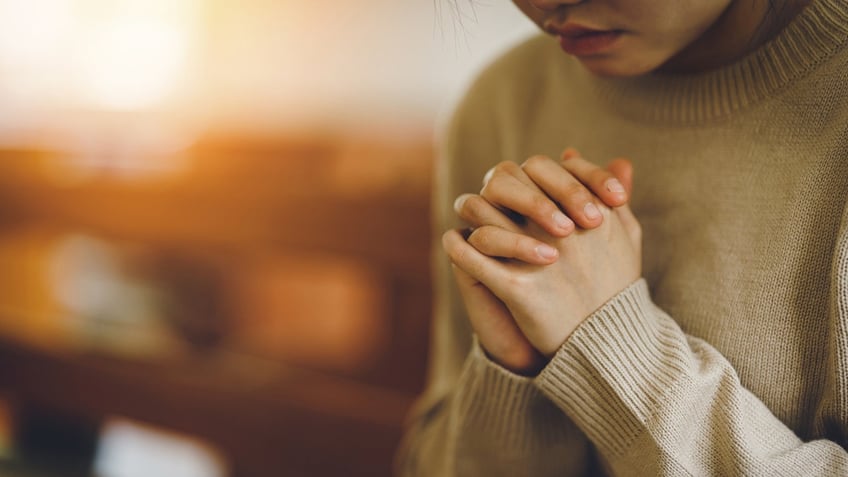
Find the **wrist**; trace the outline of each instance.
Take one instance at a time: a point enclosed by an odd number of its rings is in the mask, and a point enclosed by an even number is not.
[[[517,349],[501,352],[499,356],[492,353],[482,344],[478,341],[479,348],[485,358],[495,365],[511,373],[524,377],[532,378],[537,376],[545,367],[548,363],[549,359],[534,349]]]

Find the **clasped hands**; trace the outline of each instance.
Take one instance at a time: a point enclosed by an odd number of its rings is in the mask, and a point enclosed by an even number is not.
[[[443,246],[449,257],[472,326],[481,346],[491,359],[507,369],[523,375],[536,375],[578,326],[605,303],[641,276],[641,228],[627,204],[632,182],[632,168],[628,160],[616,159],[603,169],[582,158],[577,151],[568,148],[559,162],[543,156],[533,156],[522,164],[502,162],[487,173],[480,194],[462,194],[454,204],[455,212],[472,227],[466,230],[449,230],[443,236]]]

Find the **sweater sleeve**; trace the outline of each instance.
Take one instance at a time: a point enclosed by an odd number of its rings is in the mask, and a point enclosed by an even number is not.
[[[449,393],[431,405],[421,409],[409,434],[399,461],[399,474],[403,476],[508,476],[522,475],[543,476],[574,476],[591,475],[589,444],[576,426],[533,385],[531,380],[509,372],[488,359],[475,340],[456,385]]]
[[[828,381],[817,411],[825,438],[804,442],[779,420],[757,397],[743,387],[731,363],[707,343],[684,333],[674,320],[652,302],[646,282],[641,279],[612,299],[588,319],[570,337],[535,381],[538,387],[584,431],[616,475],[848,475],[848,275],[848,209],[843,218],[832,269],[828,348]]]

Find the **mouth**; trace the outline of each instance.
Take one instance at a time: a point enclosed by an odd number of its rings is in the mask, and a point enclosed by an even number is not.
[[[562,26],[550,25],[545,25],[545,31],[558,37],[561,48],[567,53],[579,57],[591,56],[606,53],[614,47],[625,32],[622,30],[603,30],[591,28],[573,23],[568,23]]]

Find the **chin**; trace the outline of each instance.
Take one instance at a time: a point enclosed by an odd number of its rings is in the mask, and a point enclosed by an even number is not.
[[[594,75],[604,77],[632,77],[647,74],[656,70],[662,65],[662,62],[648,61],[639,61],[631,58],[625,59],[614,56],[606,56],[608,57],[581,58],[580,61],[586,69]]]

